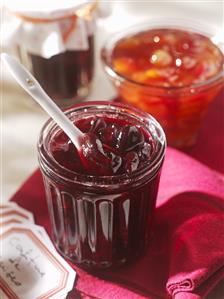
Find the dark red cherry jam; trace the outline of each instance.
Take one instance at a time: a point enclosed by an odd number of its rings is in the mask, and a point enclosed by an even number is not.
[[[83,164],[76,149],[64,132],[60,131],[54,137],[50,145],[50,150],[55,160],[61,165],[73,171],[82,173],[87,175],[89,174],[98,176],[101,175],[114,175],[129,174],[136,170],[144,164],[144,162],[149,161],[153,155],[155,145],[151,135],[144,129],[138,125],[132,125],[130,122],[113,118],[103,117],[105,118],[90,117],[89,118],[80,120],[75,123],[78,128],[83,132],[86,133],[86,145],[84,149],[86,153],[86,162],[93,165],[91,168]]]
[[[74,103],[74,99],[79,100],[87,96],[89,91],[91,81],[93,76],[94,60],[94,40],[93,36],[88,36],[88,42],[89,48],[86,50],[68,50],[63,53],[58,54],[48,58],[46,58],[30,53],[29,56],[32,68],[32,72],[41,85],[51,98],[56,101],[59,106],[63,107],[67,107]]]
[[[87,164],[89,160],[91,173],[82,162],[78,153],[68,137],[52,122],[48,122],[43,129],[38,144],[40,165],[46,189],[46,197],[49,209],[54,242],[61,253],[72,261],[86,267],[97,268],[114,267],[134,259],[142,254],[148,243],[152,225],[161,167],[165,150],[165,136],[159,124],[147,114],[126,106],[115,104],[111,105],[105,102],[89,102],[68,111],[68,115],[71,119],[87,136],[89,145],[86,158]]]

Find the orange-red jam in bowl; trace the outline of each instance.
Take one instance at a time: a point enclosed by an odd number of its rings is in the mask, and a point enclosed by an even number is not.
[[[168,140],[168,144],[177,147],[185,147],[192,146],[195,142],[197,134],[209,104],[219,92],[223,85],[223,67],[224,57],[222,52],[218,46],[213,42],[209,36],[187,29],[180,29],[173,27],[160,27],[156,28],[151,28],[135,29],[119,34],[115,35],[105,44],[101,54],[105,69],[110,78],[117,88],[121,100],[125,102],[133,105],[151,114],[158,119],[165,131]]]

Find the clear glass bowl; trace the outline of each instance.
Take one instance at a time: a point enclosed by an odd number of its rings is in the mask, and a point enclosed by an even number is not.
[[[204,25],[181,20],[159,20],[150,23],[133,27],[120,33],[114,34],[105,44],[101,52],[101,57],[106,73],[116,88],[121,101],[131,104],[138,108],[151,114],[160,122],[167,136],[168,145],[182,148],[194,145],[198,134],[199,129],[203,120],[209,105],[220,91],[224,84],[223,73],[223,68],[218,74],[211,78],[199,83],[181,87],[177,86],[168,87],[145,84],[137,82],[126,77],[115,71],[113,66],[112,55],[113,50],[118,42],[122,39],[147,30],[166,28],[179,29],[199,33],[207,37],[222,51],[221,39],[219,39],[215,29]]]

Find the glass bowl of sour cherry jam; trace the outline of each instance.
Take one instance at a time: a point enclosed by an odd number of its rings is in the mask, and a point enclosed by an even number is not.
[[[223,68],[224,56],[219,46],[212,42],[212,37],[203,33],[190,29],[181,29],[177,26],[154,26],[146,25],[144,26],[136,27],[121,33],[116,34],[108,40],[102,50],[101,55],[106,72],[118,90],[119,97],[123,102],[131,104],[153,115],[161,124],[166,134],[169,145],[177,147],[188,147],[194,145],[201,124],[209,104],[221,90],[223,86]]]
[[[86,134],[94,134],[97,139],[97,145],[102,155],[96,157],[95,144],[89,144],[93,151],[86,153],[86,161],[91,164],[94,158],[96,168],[92,168],[90,173],[80,160],[77,150],[62,130],[51,120],[46,123],[41,132],[38,144],[39,161],[45,185],[46,195],[52,227],[52,236],[56,246],[61,253],[75,263],[90,268],[101,268],[116,267],[127,262],[132,261],[143,254],[150,239],[160,175],[166,148],[166,140],[163,130],[157,121],[147,113],[122,104],[106,102],[87,102],[70,108],[66,113],[70,120]]]

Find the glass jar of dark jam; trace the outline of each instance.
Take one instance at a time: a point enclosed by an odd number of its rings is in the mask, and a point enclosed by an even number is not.
[[[114,267],[133,260],[144,252],[150,237],[162,163],[163,163],[166,145],[165,135],[159,123],[152,117],[146,113],[125,105],[106,102],[86,102],[67,110],[66,115],[84,132],[93,132],[99,135],[104,144],[113,148],[121,158],[114,168],[116,173],[102,176],[96,173],[90,175],[83,167],[76,150],[68,138],[54,122],[50,119],[44,126],[39,137],[38,146],[39,162],[43,177],[46,191],[46,198],[48,205],[52,228],[53,239],[58,250],[67,258],[73,262],[85,267],[96,268],[103,268]],[[120,168],[117,170],[118,163]]]
[[[77,8],[55,10],[50,13],[43,9],[40,15],[28,12],[25,14],[22,12],[12,11],[12,15],[21,23],[21,39],[15,38],[15,42],[18,55],[22,63],[27,66],[38,81],[51,98],[62,108],[66,108],[87,97],[90,91],[94,68],[94,36],[95,24],[97,16],[97,2],[92,2]]]
[[[88,36],[88,49],[84,50],[68,50],[62,53],[53,56],[49,58],[45,58],[38,55],[27,52],[27,57],[33,74],[50,97],[61,107],[67,107],[87,97],[90,91],[92,78],[93,78],[94,58],[94,36]]]

